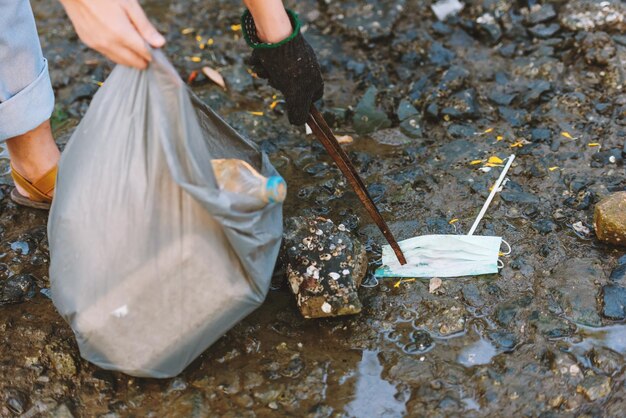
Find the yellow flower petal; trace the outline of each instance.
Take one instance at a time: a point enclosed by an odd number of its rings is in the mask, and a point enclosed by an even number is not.
[[[493,156],[488,159],[488,163],[493,164],[501,164],[504,162],[503,160],[496,156]]]
[[[549,171],[554,171],[560,168],[558,166],[554,166],[552,167],[551,168],[550,166]]]
[[[241,24],[233,24],[235,25],[231,25],[231,27],[230,27],[232,31],[240,31],[241,29]]]
[[[483,132],[483,134],[487,134],[493,132],[494,128],[489,128]]]
[[[188,27],[181,30],[181,34],[186,35],[187,35],[195,31],[195,29],[191,27]]]
[[[470,162],[470,165],[476,165],[480,164],[484,162],[484,160],[474,160]]]
[[[598,147],[602,144],[598,143],[589,143],[588,146],[591,147]]]
[[[455,218],[451,220],[450,219],[449,224],[453,224],[459,221],[459,219],[457,218]]]
[[[501,135],[498,135],[496,138],[497,141],[500,141],[504,139],[505,138]]]
[[[258,111],[249,111],[248,113],[255,116],[263,116],[264,114],[264,112]]]
[[[574,139],[571,134],[568,134],[570,133],[563,131],[565,132],[561,132],[561,136],[562,136],[569,139]]]

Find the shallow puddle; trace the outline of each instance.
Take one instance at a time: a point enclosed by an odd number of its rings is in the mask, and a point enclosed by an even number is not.
[[[354,399],[345,407],[345,411],[349,416],[360,417],[370,416],[375,417],[392,417],[403,416],[406,412],[406,408],[403,402],[396,398],[397,392],[396,387],[381,377],[383,371],[383,367],[379,361],[377,352],[369,350],[365,350],[362,355],[362,359],[358,365],[354,395]]]
[[[472,343],[460,352],[458,358],[458,362],[467,367],[471,367],[477,365],[489,364],[493,358],[497,353],[495,346],[488,341],[481,338],[481,339]]]

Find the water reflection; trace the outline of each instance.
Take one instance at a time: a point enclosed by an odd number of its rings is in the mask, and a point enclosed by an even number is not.
[[[467,367],[478,365],[489,364],[494,356],[497,354],[496,348],[488,341],[482,338],[467,346],[459,353],[458,362]]]
[[[358,366],[358,370],[356,376],[356,381],[354,398],[345,408],[346,414],[351,417],[397,417],[406,415],[405,404],[396,398],[397,391],[395,386],[383,379],[381,375],[383,368],[375,351],[365,350],[362,354],[362,358]]]

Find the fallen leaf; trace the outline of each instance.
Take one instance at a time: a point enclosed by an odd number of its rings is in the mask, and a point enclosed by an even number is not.
[[[340,136],[337,136],[336,138],[338,143],[341,144],[349,144],[353,142],[354,141],[352,136],[348,135],[344,135]]]
[[[493,156],[488,159],[488,163],[493,164],[501,164],[504,162],[503,160],[496,156]]]
[[[483,162],[485,161],[483,160],[474,160],[470,162],[470,165],[477,165],[482,163]]]
[[[196,79],[198,75],[198,71],[194,70],[195,71],[192,71],[187,80],[187,83],[190,84]]]
[[[573,141],[574,137],[571,134],[565,131],[563,132],[561,132],[561,136],[566,137],[564,138],[572,139]]]
[[[449,224],[453,224],[459,221],[459,219],[457,218],[455,218],[451,220],[450,219]]]
[[[394,288],[399,288],[402,283],[404,283],[415,282],[416,280],[415,278],[411,278],[409,279],[401,279],[397,281],[394,285]]]
[[[210,67],[206,66],[202,68],[202,70],[203,74],[209,79],[219,86],[226,90],[226,86],[225,81],[221,74],[216,70]]]
[[[483,134],[487,134],[493,132],[494,128],[490,128],[486,129],[483,133]]]
[[[434,277],[430,279],[429,286],[429,292],[432,294],[442,286],[442,279],[437,277]]]

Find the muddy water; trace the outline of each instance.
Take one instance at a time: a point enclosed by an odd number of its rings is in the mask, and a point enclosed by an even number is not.
[[[469,229],[500,168],[485,172],[471,161],[518,154],[504,191],[495,201],[477,233],[503,236],[513,248],[500,274],[447,280],[436,294],[429,293],[427,280],[401,282],[365,280],[370,287],[359,290],[365,310],[357,317],[308,321],[301,318],[278,269],[267,303],[223,337],[174,380],[136,379],[99,369],[80,359],[71,331],[58,316],[44,291],[49,287],[45,213],[18,208],[9,201],[6,153],[0,154],[0,280],[5,281],[25,273],[34,283],[22,302],[0,306],[0,416],[68,416],[135,417],[276,416],[521,416],[622,416],[625,406],[626,327],[603,316],[602,287],[624,250],[603,246],[574,224],[590,227],[594,201],[626,186],[623,164],[601,152],[623,148],[625,136],[621,112],[625,103],[616,66],[588,63],[580,40],[587,35],[563,30],[550,38],[529,35],[530,25],[508,17],[520,14],[518,2],[473,2],[460,19],[443,26],[436,24],[424,1],[380,1],[376,7],[386,10],[402,5],[412,12],[389,25],[395,31],[372,39],[385,25],[366,33],[335,14],[339,3],[351,6],[361,2],[298,2],[297,8],[309,22],[306,33],[319,55],[327,84],[323,109],[338,133],[352,134],[354,142],[345,146],[398,239],[429,233],[464,233]],[[264,149],[290,185],[284,215],[322,215],[349,226],[366,245],[374,271],[384,241],[320,145],[287,124],[280,104],[271,112],[274,90],[248,77],[242,58],[248,51],[231,24],[237,24],[240,7],[234,2],[149,1],[146,9],[169,39],[166,51],[184,78],[205,64],[220,69],[230,87],[226,93],[200,77],[191,85],[194,91]],[[58,104],[53,120],[59,144],[64,144],[111,65],[79,44],[57,3],[34,1],[44,50],[49,60]],[[377,86],[379,105],[393,121],[391,132],[356,135],[350,115],[367,88]],[[408,97],[423,116],[423,133],[415,138],[398,136],[398,103]],[[486,13],[501,15],[501,28],[507,32],[495,43],[488,37],[496,34],[476,27],[476,19]],[[473,88],[478,106],[476,112],[464,112],[452,95]],[[443,83],[451,64],[468,74]],[[611,60],[624,59],[622,43],[611,41],[616,51]],[[215,42],[201,51],[196,37]],[[442,110],[456,105],[460,114]],[[196,30],[189,35],[180,34],[186,27]],[[201,64],[189,59],[200,55]]]

